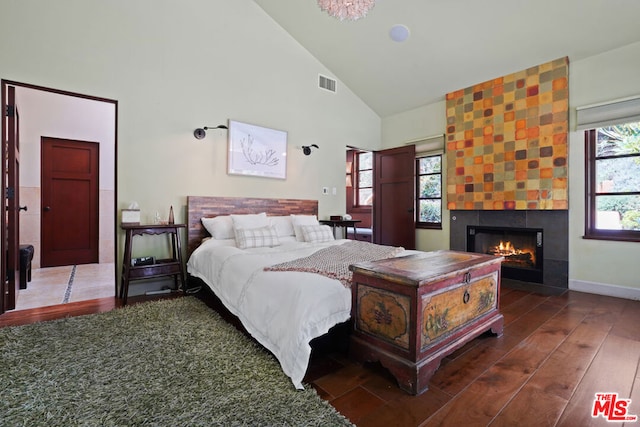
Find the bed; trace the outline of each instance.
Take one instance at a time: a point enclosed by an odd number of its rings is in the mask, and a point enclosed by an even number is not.
[[[330,227],[317,224],[318,203],[314,200],[213,197],[189,196],[187,200],[188,220],[188,254],[187,271],[210,289],[230,313],[237,317],[246,331],[275,356],[295,387],[301,389],[311,353],[310,342],[350,318],[352,297],[344,267],[336,262],[334,258],[361,260],[362,256],[376,259],[403,254],[403,249],[341,239],[334,239]],[[316,268],[318,257],[322,257],[323,268]],[[372,246],[364,248],[357,244]]]

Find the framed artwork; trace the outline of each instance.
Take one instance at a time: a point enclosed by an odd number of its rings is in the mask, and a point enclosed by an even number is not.
[[[229,120],[228,166],[228,174],[244,175],[271,178],[286,179],[287,132],[231,120]]]

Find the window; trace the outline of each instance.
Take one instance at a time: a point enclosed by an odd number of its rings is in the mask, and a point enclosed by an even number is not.
[[[417,182],[416,186],[417,192],[416,199],[418,216],[416,222],[416,228],[423,228],[442,229],[442,154],[422,157],[416,159]]]
[[[373,197],[373,152],[357,152],[355,155],[355,181],[356,185],[355,192],[355,206],[371,206]]]
[[[585,238],[617,240],[640,241],[640,121],[617,125],[609,125],[585,131],[586,173],[586,211]]]

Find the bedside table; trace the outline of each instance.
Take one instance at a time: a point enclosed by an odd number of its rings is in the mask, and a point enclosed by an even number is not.
[[[123,301],[123,305],[126,305],[130,281],[167,276],[174,276],[175,290],[179,289],[178,282],[179,277],[183,291],[186,287],[184,265],[182,259],[180,236],[180,229],[185,228],[186,224],[169,224],[163,225],[157,224],[151,225],[129,224],[121,224],[121,227],[126,232],[120,291],[119,296]],[[137,266],[132,266],[132,253],[133,237],[145,234],[150,235],[168,235],[171,240],[171,257],[167,259],[156,260],[154,264]]]
[[[352,227],[354,234],[354,240],[357,240],[357,232],[356,225],[362,221],[360,220],[346,220],[343,219],[339,220],[319,220],[319,224],[327,225],[331,226],[333,230],[335,236],[335,227],[339,227],[343,228],[344,232],[344,237],[346,240],[347,236],[348,227]]]

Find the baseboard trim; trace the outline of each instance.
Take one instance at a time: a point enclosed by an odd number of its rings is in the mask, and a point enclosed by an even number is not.
[[[614,297],[635,300],[640,300],[640,288],[632,288],[609,284],[569,279],[569,289],[571,290],[595,294]]]

